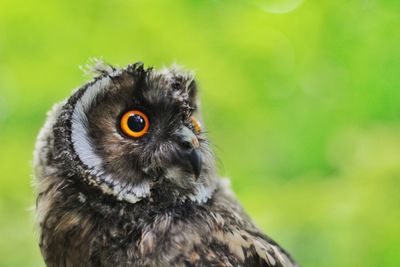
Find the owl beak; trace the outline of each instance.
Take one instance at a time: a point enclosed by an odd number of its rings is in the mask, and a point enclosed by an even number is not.
[[[186,127],[182,127],[179,129],[178,136],[180,141],[179,142],[182,146],[183,150],[181,153],[181,157],[186,160],[188,160],[192,168],[193,174],[194,174],[196,179],[200,176],[202,165],[202,159],[201,154],[198,150],[199,146],[199,144],[198,140],[192,131]]]
[[[188,155],[188,159],[192,167],[193,172],[196,178],[196,180],[199,176],[201,171],[202,165],[202,161],[201,154],[195,149],[193,149]]]
[[[192,148],[190,149],[184,149],[183,151],[181,150],[178,155],[180,155],[181,160],[185,161],[186,163],[189,162],[193,173],[195,177],[195,179],[198,179],[200,175],[202,167],[202,160],[201,153],[196,149]]]

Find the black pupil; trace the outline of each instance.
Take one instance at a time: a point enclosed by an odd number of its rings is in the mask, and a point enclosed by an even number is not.
[[[127,123],[128,123],[128,127],[134,132],[138,132],[142,131],[145,127],[146,122],[145,121],[142,116],[135,114],[134,114],[130,116]]]

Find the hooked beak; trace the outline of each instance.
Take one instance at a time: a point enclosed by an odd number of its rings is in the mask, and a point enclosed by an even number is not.
[[[188,155],[187,157],[192,167],[193,172],[197,180],[198,176],[199,177],[201,170],[202,164],[202,160],[201,155],[196,149],[192,149],[192,150]]]
[[[181,145],[183,146],[181,154],[182,159],[187,160],[188,160],[192,168],[193,174],[194,174],[196,179],[200,176],[202,165],[202,160],[201,153],[197,150],[199,146],[199,143],[197,138],[195,135],[189,128],[185,127],[181,127],[179,131],[178,137],[179,137]]]

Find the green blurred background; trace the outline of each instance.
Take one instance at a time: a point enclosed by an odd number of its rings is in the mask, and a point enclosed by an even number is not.
[[[269,0],[138,1],[118,0],[60,1],[0,0],[0,267],[43,266],[37,242],[31,207],[35,201],[31,186],[31,160],[35,138],[44,121],[46,111],[56,102],[68,96],[72,90],[88,80],[77,66],[86,64],[91,57],[102,57],[108,62],[121,66],[140,60],[158,68],[176,62],[196,71],[201,93],[204,119],[218,155],[221,175],[231,177],[233,186],[239,198],[260,227],[290,251],[303,266],[400,266],[400,12],[400,2],[396,0],[339,0],[335,1]]]

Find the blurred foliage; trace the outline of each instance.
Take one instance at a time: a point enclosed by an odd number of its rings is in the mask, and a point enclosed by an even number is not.
[[[400,41],[400,2],[393,0],[353,0],[349,1],[267,0],[142,1],[112,0],[65,1],[0,0],[0,211],[0,267],[43,266],[38,248],[31,208],[34,204],[30,164],[35,137],[45,118],[45,113],[53,103],[66,97],[87,79],[78,68],[92,57],[103,57],[106,61],[120,66],[140,60],[156,68],[176,62],[196,71],[201,91],[204,119],[219,158],[221,175],[230,177],[239,198],[258,224],[270,235],[289,250],[303,266],[400,266]]]

